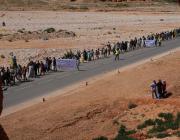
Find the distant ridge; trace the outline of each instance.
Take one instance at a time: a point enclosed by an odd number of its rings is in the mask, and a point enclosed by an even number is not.
[[[69,10],[78,11],[97,10],[118,10],[124,8],[131,7],[156,6],[169,3],[169,4],[174,3],[178,0],[156,0],[158,1],[152,0],[0,0],[0,10]]]

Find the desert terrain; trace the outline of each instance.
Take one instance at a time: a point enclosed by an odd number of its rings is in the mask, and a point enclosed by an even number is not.
[[[180,51],[177,51],[161,58],[133,68],[128,69],[119,73],[117,72],[101,77],[96,81],[72,90],[60,96],[49,98],[44,102],[39,103],[22,110],[0,118],[0,140],[90,140],[97,137],[102,136],[112,139],[116,136],[121,125],[125,125],[129,131],[133,129],[137,131],[132,137],[141,140],[147,139],[154,140],[158,138],[149,138],[146,129],[141,130],[137,129],[138,125],[149,119],[155,119],[159,113],[171,113],[175,115],[180,111],[180,104],[179,100],[180,94]],[[180,9],[175,3],[161,2],[157,1],[129,2],[116,3],[106,2],[79,0],[75,1],[41,0],[16,0],[0,0],[0,66],[8,66],[11,52],[16,56],[19,64],[26,65],[29,60],[41,60],[46,57],[61,57],[65,51],[72,50],[95,49],[103,47],[109,42],[112,44],[118,41],[129,40],[133,38],[169,30],[180,27]],[[153,100],[151,97],[150,85],[152,81],[159,79],[166,80],[168,89],[171,96],[169,98],[160,100]],[[164,140],[179,140],[178,135],[173,134],[174,131],[168,130],[167,134],[172,135]],[[53,33],[47,34],[46,30],[50,28],[56,29]],[[1,26],[4,21],[7,26]],[[130,109],[129,105],[135,106]]]
[[[18,112],[11,114],[0,119],[1,125],[5,132],[4,137],[8,136],[10,140],[84,140],[88,140],[100,136],[105,136],[111,139],[115,137],[120,126],[123,124],[129,129],[136,129],[137,125],[148,119],[153,119],[161,112],[165,113],[169,112],[175,114],[180,111],[179,95],[180,91],[180,79],[179,75],[180,67],[179,63],[180,61],[180,52],[179,51],[170,54],[159,59],[155,59],[145,64],[120,72],[121,73],[116,72],[110,75],[107,75],[92,83],[87,86],[83,86],[77,89],[75,89],[63,95],[50,99]],[[152,80],[157,80],[159,79],[166,80],[168,91],[172,95],[166,99],[156,100],[152,99],[151,95],[150,86]],[[142,140],[146,139],[146,131],[140,131],[139,129],[134,137]],[[134,108],[130,109],[128,104],[136,104]],[[179,138],[173,136],[171,139],[175,140]]]

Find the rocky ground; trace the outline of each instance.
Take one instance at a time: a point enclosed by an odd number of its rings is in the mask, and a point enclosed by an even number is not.
[[[111,139],[116,136],[120,125],[125,125],[129,129],[136,129],[137,125],[142,123],[146,120],[156,118],[159,113],[171,113],[175,114],[180,111],[180,105],[179,101],[180,93],[180,77],[179,73],[180,67],[179,63],[180,61],[180,52],[177,52],[156,60],[157,59],[137,67],[125,70],[126,71],[105,76],[97,81],[91,83],[86,87],[80,87],[58,97],[53,98],[23,110],[4,117],[0,119],[2,127],[4,130],[4,135],[9,137],[12,140],[34,140],[32,139],[41,140],[65,140],[89,140],[95,137],[101,136],[105,136]],[[162,79],[167,81],[168,92],[172,94],[169,98],[160,100],[153,100],[151,97],[151,93],[149,87],[153,79]],[[138,130],[134,137],[142,140],[146,139],[146,130],[142,131]],[[134,108],[130,109],[128,104],[136,104]],[[168,140],[175,140],[179,138],[173,136],[172,138],[168,138]]]
[[[28,42],[32,40],[40,40],[38,39],[45,40],[60,38],[63,38],[72,37],[72,38],[76,36],[76,34],[72,32],[64,30],[61,30],[61,29],[57,31],[53,28],[48,28],[44,30],[32,31],[27,31],[23,28],[18,30],[14,33],[1,33],[0,36],[0,40],[3,41],[7,41],[11,42],[21,40],[25,40],[23,41]]]

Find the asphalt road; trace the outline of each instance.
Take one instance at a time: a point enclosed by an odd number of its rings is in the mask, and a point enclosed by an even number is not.
[[[120,61],[116,62],[114,61],[114,57],[112,56],[108,58],[102,59],[96,61],[83,64],[80,67],[81,71],[58,72],[47,74],[47,75],[40,78],[35,79],[31,82],[22,83],[22,84],[15,86],[11,87],[6,91],[4,93],[5,97],[4,102],[4,108],[12,107],[19,104],[24,102],[29,101],[38,97],[52,93],[54,91],[61,89],[65,87],[76,83],[91,77],[93,77],[99,74],[105,73],[128,65],[154,56],[168,51],[172,49],[174,49],[180,46],[180,38],[175,39],[177,40],[172,40],[164,42],[162,47],[145,48],[137,50],[123,54],[120,55]]]

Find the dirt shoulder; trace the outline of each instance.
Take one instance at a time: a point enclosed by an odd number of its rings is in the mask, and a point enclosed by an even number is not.
[[[176,52],[165,57],[158,59],[137,67],[121,72],[120,74],[116,73],[113,75],[106,77],[100,79],[94,83],[90,84],[86,87],[82,87],[77,90],[71,91],[65,96],[60,96],[46,101],[46,102],[38,104],[13,114],[7,116],[0,119],[1,120],[1,124],[8,136],[12,140],[17,140],[21,139],[26,140],[30,140],[34,139],[39,140],[55,139],[62,140],[67,139],[84,140],[103,135],[112,138],[115,136],[119,126],[115,121],[116,121],[120,124],[124,124],[129,128],[133,129],[140,123],[147,119],[156,117],[159,112],[167,112],[178,113],[180,106],[179,100],[180,86],[180,77],[179,73],[180,65],[179,66],[180,58],[180,52]],[[168,91],[173,94],[167,99],[157,101],[151,99],[149,88],[150,83],[155,79],[162,79],[167,81],[168,85]],[[129,101],[138,105],[136,108],[129,110],[128,107]]]

